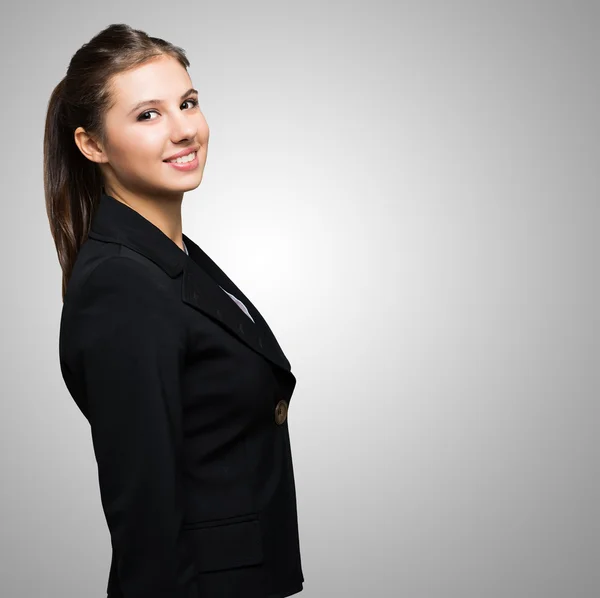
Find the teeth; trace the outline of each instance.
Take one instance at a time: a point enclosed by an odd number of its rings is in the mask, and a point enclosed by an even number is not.
[[[192,161],[195,157],[197,152],[193,152],[185,156],[172,160],[168,160],[168,162],[185,163]]]

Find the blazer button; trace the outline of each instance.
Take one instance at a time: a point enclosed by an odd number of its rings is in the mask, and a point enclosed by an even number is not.
[[[277,404],[275,410],[275,420],[278,425],[282,425],[285,421],[287,417],[288,403],[284,400],[280,400]]]
[[[263,347],[263,342],[262,337],[259,337],[258,340],[259,345],[262,349]]]
[[[239,332],[242,334],[244,334],[244,331],[243,324],[240,322],[238,326]]]

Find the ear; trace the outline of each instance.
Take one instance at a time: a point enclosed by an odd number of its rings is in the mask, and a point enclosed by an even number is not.
[[[108,162],[108,159],[100,143],[88,133],[82,127],[78,127],[74,133],[74,140],[77,146],[84,156],[92,162],[101,163]]]

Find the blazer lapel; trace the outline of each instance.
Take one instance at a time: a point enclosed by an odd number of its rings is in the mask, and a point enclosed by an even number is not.
[[[201,248],[184,233],[183,239],[189,253],[185,264],[182,285],[182,301],[205,314],[215,321],[241,341],[279,367],[290,372],[290,365],[274,335],[265,320],[249,299]],[[224,291],[228,291],[244,303],[254,322],[240,308]]]

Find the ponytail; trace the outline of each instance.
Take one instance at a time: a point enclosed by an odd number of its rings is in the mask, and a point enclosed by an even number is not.
[[[97,165],[86,159],[75,144],[73,131],[68,125],[66,112],[67,108],[63,96],[65,82],[64,78],[55,88],[50,97],[46,119],[43,156],[44,172],[44,187],[47,214],[59,261],[63,273],[61,293],[63,300],[77,254],[88,234],[92,216],[99,201],[102,183],[102,177]]]
[[[46,210],[62,273],[62,298],[64,302],[68,283],[79,251],[88,236],[93,216],[98,205],[104,184],[103,176],[98,164],[87,159],[75,144],[74,133],[78,126],[104,143],[105,139],[104,117],[114,100],[110,93],[112,77],[140,65],[157,56],[169,55],[177,59],[186,69],[190,64],[183,49],[170,43],[124,24],[112,24],[85,44],[73,55],[65,76],[55,87],[48,102],[43,145],[43,172]]]

